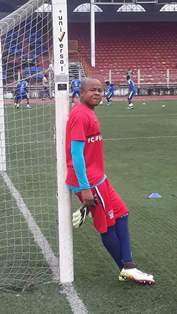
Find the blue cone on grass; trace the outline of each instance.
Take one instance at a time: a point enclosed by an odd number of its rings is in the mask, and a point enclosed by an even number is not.
[[[154,192],[150,194],[147,196],[147,198],[152,199],[158,199],[162,197],[158,192]]]

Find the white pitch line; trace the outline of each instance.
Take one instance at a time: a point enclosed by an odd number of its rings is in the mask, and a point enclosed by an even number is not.
[[[172,136],[168,135],[170,136],[161,135],[163,136],[155,136],[139,137],[124,137],[120,138],[122,137],[118,138],[105,138],[104,141],[116,141],[131,140],[146,139],[154,139],[169,138],[177,138],[177,135]]]
[[[141,114],[135,114],[131,115],[127,114],[116,114],[112,115],[114,114],[102,115],[100,113],[99,118],[104,119],[108,119],[112,118],[110,119],[116,118],[114,119],[123,118],[130,118],[137,117],[141,118],[141,117],[145,118],[150,117],[150,118],[163,117],[169,117],[171,116],[176,118],[177,114],[177,113],[173,113],[169,114],[165,113],[165,115],[160,113],[161,114],[156,113],[158,114],[143,114],[139,113]]]
[[[58,259],[54,254],[47,240],[36,223],[24,201],[21,195],[17,190],[9,177],[6,172],[0,172],[1,175],[8,189],[14,198],[19,209],[21,213],[22,213],[33,236],[35,241],[41,249],[42,253],[48,264],[53,273],[55,281],[59,281],[59,270]],[[87,314],[88,312],[84,304],[78,295],[72,284],[64,284],[66,285],[61,285],[62,289],[61,293],[65,296],[70,306],[73,313],[76,314]]]
[[[155,136],[139,137],[129,137],[125,138],[127,137],[119,138],[108,138],[103,140],[106,141],[104,140],[109,141],[125,140],[129,140],[144,139],[152,139],[167,138],[176,138],[177,136],[177,135],[172,136],[174,135],[165,136],[167,135],[163,135],[161,136]],[[28,144],[33,143],[32,140],[30,143],[28,140]],[[18,143],[20,144],[24,144],[24,142],[22,143]],[[16,145],[15,143],[14,145]]]
[[[77,294],[75,289],[74,288],[72,284],[64,284],[66,285],[62,285],[62,288],[60,292],[65,296],[69,303],[73,313],[76,314],[87,314],[88,312],[88,311],[83,303]]]

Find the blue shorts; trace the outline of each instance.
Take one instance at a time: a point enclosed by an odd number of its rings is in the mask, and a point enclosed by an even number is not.
[[[15,100],[29,99],[29,95],[27,94],[19,94],[15,95]]]
[[[80,97],[80,90],[78,89],[74,89],[76,90],[73,90],[72,96],[75,97]]]
[[[28,93],[24,94],[19,94],[15,95],[15,99],[17,100],[22,99],[29,99],[29,97]]]
[[[128,100],[131,100],[135,94],[135,91],[131,91],[128,96]]]
[[[109,99],[113,96],[113,92],[105,92],[105,96],[108,100]]]

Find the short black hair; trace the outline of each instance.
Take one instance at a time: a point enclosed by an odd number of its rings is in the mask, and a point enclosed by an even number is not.
[[[127,75],[127,80],[131,79],[130,78],[130,75]]]

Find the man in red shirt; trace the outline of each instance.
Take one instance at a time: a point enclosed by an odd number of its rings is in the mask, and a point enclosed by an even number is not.
[[[121,198],[111,185],[104,171],[103,140],[99,122],[95,113],[94,109],[100,102],[102,98],[102,86],[99,80],[88,78],[81,82],[80,95],[81,102],[73,107],[68,120],[66,132],[66,151],[67,173],[66,183],[69,189],[76,194],[84,205],[91,213],[96,230],[100,233],[103,244],[118,266],[120,270],[119,281],[132,280],[144,284],[154,284],[155,282],[153,275],[147,274],[137,269],[132,259],[132,255],[131,246],[128,228],[128,208]],[[78,219],[74,224],[77,228],[80,224],[80,217],[78,225]],[[78,218],[78,210],[77,212],[75,217]]]

